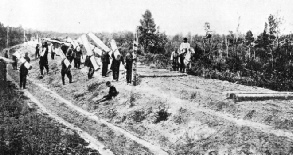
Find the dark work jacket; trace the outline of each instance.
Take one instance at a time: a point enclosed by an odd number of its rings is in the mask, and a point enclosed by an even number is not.
[[[69,47],[65,45],[63,45],[62,44],[61,49],[63,52],[66,57],[66,55],[67,51]]]
[[[20,69],[20,75],[23,76],[27,76],[28,74],[28,70],[24,65],[24,64],[25,63],[21,64]]]
[[[61,71],[64,72],[69,72],[70,71],[70,67],[71,67],[69,64],[69,68],[68,66],[67,68],[64,62],[65,59],[63,59],[61,63],[62,67]]]
[[[91,61],[90,60],[91,56],[86,56],[86,61],[85,59],[84,66],[86,66],[92,68],[93,68],[93,65]]]
[[[119,70],[120,66],[120,62],[122,62],[122,64],[124,64],[124,60],[122,56],[121,55],[120,60],[116,60],[114,56],[114,54],[113,52],[111,56],[113,59],[111,67],[112,70]]]
[[[74,50],[75,54],[75,58],[80,59],[82,55],[82,51],[80,50],[81,51],[77,51],[76,49]]]
[[[70,48],[68,48],[66,55],[67,58],[71,63],[74,57],[74,54],[72,49]]]
[[[36,48],[36,53],[40,53],[39,52],[40,48],[39,50],[39,45],[37,45]]]
[[[48,56],[47,58],[48,52],[48,46],[46,46],[42,48],[46,48],[44,55],[40,57],[40,62],[44,63],[47,62],[48,62]]]
[[[102,63],[110,64],[110,55],[107,53],[106,53],[102,55],[101,59]]]
[[[12,60],[16,62],[17,61],[17,57],[13,55],[12,58]]]
[[[119,95],[118,94],[118,93],[115,87],[114,86],[110,86],[109,93],[108,95],[112,97]]]
[[[25,56],[24,59],[26,59],[27,62],[30,63],[30,58],[27,56]]]
[[[126,56],[126,61],[125,59],[126,64],[125,68],[126,66],[126,69],[131,69],[133,64],[133,58],[134,60],[133,55],[134,54],[128,53]]]

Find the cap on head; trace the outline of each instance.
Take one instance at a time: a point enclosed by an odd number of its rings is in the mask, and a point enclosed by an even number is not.
[[[187,38],[183,38],[183,41],[187,41]]]
[[[107,81],[106,84],[108,86],[112,83],[109,81]]]

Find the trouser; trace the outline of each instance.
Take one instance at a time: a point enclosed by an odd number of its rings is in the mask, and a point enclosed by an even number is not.
[[[108,67],[108,63],[102,63],[102,76],[106,76],[107,75]]]
[[[55,54],[54,52],[51,52],[51,58],[53,61]]]
[[[66,74],[69,80],[69,83],[72,83],[72,77],[70,69],[69,71],[63,70],[61,70],[62,82],[64,86],[65,84],[65,76]]]
[[[40,71],[42,76],[43,74],[44,67],[46,70],[48,75],[49,69],[48,64],[46,65],[40,65]]]
[[[91,79],[93,77],[94,73],[94,68],[93,67],[89,67],[88,78]]]
[[[186,70],[190,70],[191,68],[191,62],[188,62],[186,65]]]
[[[5,67],[4,70],[4,78],[3,76],[4,81],[7,81],[7,71]]]
[[[175,58],[173,61],[172,65],[173,71],[178,71],[179,69],[179,65],[178,58]]]
[[[39,51],[37,51],[35,55],[36,58],[40,57]]]
[[[13,69],[17,70],[15,69],[17,69],[17,61],[16,60],[12,63]]]
[[[119,78],[119,69],[115,70],[113,70],[113,80],[118,80]]]
[[[27,75],[24,75],[20,73],[20,89],[21,87],[26,88],[26,83]]]
[[[80,58],[75,58],[74,61],[74,67],[76,68],[80,68],[81,61]]]
[[[40,63],[40,71],[42,76],[43,74],[43,69],[45,68],[47,72],[47,75],[49,71],[48,62],[42,62],[44,63]]]
[[[88,56],[87,55],[84,63],[84,66],[90,67],[89,66],[91,62],[90,61],[90,57]]]
[[[183,56],[180,56],[180,72],[184,72],[185,69],[184,58]]]
[[[131,83],[132,81],[132,66],[131,68],[127,68],[126,73],[126,77],[127,83]]]
[[[108,95],[103,96],[103,99],[108,100],[112,99],[112,96],[108,94]]]
[[[113,99],[112,98],[112,95],[111,97],[108,93],[108,95],[102,96],[104,97],[96,101],[99,102],[103,102],[109,100]]]
[[[118,82],[119,78],[119,74],[120,64],[118,65],[114,65],[113,68],[113,80],[117,80]]]

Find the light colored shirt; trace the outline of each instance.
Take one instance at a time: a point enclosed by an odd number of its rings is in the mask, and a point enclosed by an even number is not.
[[[184,60],[186,65],[188,63],[192,60],[191,59],[192,54],[196,53],[195,52],[193,48],[189,48],[191,49],[189,51],[188,49]]]
[[[180,45],[180,53],[179,54],[183,53],[186,51],[183,49],[187,49],[187,52],[190,48],[190,44],[189,43],[185,43],[183,41]]]
[[[173,58],[177,56],[178,58],[179,53],[175,53],[175,52],[174,50],[171,54],[171,56],[170,60],[171,60],[175,59]]]

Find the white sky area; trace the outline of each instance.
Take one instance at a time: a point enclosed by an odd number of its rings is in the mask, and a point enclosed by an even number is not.
[[[204,22],[209,22],[212,30],[219,34],[228,34],[229,29],[235,32],[239,21],[240,21],[239,32],[244,33],[251,29],[254,35],[262,32],[270,14],[277,14],[284,19],[281,29],[282,33],[290,33],[293,29],[293,0],[171,0],[79,0],[0,0],[0,22],[7,26],[17,26],[21,25],[25,28],[31,28],[41,30],[48,30],[60,32],[73,32],[77,33],[98,32],[113,32],[129,30],[134,31],[139,24],[139,20],[142,19],[142,15],[148,8],[152,13],[153,17],[157,26],[160,26],[160,31],[170,35],[181,33],[186,36],[189,31],[192,35],[197,34],[205,34],[204,27]]]

